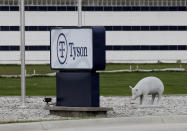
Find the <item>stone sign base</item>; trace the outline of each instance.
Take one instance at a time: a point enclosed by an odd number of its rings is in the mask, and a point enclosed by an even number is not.
[[[107,111],[113,110],[111,109],[113,108],[97,107],[72,107],[56,106],[46,106],[45,109],[49,110],[51,115],[56,115],[66,117],[106,117],[107,115]]]

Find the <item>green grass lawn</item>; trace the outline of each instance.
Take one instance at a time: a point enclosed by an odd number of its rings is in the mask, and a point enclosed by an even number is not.
[[[26,65],[26,70],[27,74],[33,74],[35,69],[35,73],[38,74],[44,74],[48,73],[55,72],[55,70],[51,70],[50,65]],[[0,75],[17,75],[21,74],[21,66],[19,65],[0,65]]]
[[[149,76],[156,76],[160,78],[163,82],[165,86],[165,90],[164,94],[187,94],[187,72],[147,72],[149,73],[141,72],[132,72],[130,73],[100,73],[100,94],[106,96],[124,96],[131,95],[130,88],[129,90],[129,85],[135,86],[135,85],[138,81],[144,77]],[[26,78],[26,90],[27,96],[55,96],[56,94],[56,78],[54,77],[33,77],[29,78]],[[5,96],[20,95],[20,78],[0,78],[0,94],[1,96]]]
[[[113,95],[121,95],[119,96],[127,95],[131,95],[131,91],[129,87],[129,85],[132,85],[134,87],[139,80],[145,77],[150,76],[155,76],[159,78],[163,81],[165,88],[164,94],[187,94],[187,72],[149,72],[145,73],[141,72],[133,72],[129,73],[102,73],[101,76],[101,86],[100,91],[101,89],[101,95],[106,95],[104,96]]]

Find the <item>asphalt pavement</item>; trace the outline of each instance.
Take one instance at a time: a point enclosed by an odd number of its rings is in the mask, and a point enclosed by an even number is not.
[[[0,131],[44,131],[48,130],[53,131],[101,131],[115,131],[113,130],[120,131],[171,131],[187,131],[187,115],[182,115],[178,116],[157,116],[137,117],[132,117],[112,118],[106,118],[88,119],[72,120],[52,121],[51,121],[24,123],[4,124],[0,124]]]
[[[98,126],[86,127],[73,128],[59,129],[53,129],[49,131],[63,131],[61,130],[66,131],[187,131],[187,125],[186,123],[180,124],[182,123],[178,124],[173,124],[169,123],[171,124],[150,124],[134,125],[114,125],[104,126],[96,127]],[[44,131],[42,130],[36,130],[39,131]]]

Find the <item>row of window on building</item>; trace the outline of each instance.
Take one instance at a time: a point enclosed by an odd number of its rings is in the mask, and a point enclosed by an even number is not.
[[[145,50],[149,51],[153,50],[162,51],[179,50],[187,50],[187,45],[109,45],[105,47],[107,51],[117,51],[124,50],[128,51],[133,50],[145,51]],[[46,45],[40,46],[41,45],[36,46],[38,45],[31,46],[33,45],[29,46],[27,45],[26,47],[25,45],[25,50],[28,51],[48,51],[50,50],[50,46]],[[16,46],[10,45],[8,46],[0,46],[0,51],[18,51],[20,50],[20,46]]]
[[[187,31],[187,26],[105,26],[105,30],[108,31]],[[53,28],[57,28],[61,26],[26,26],[25,29],[27,31],[49,31]],[[0,31],[19,31],[19,26],[0,26]]]
[[[82,0],[82,5],[85,6],[187,6],[187,0]],[[76,6],[78,0],[25,0],[25,5],[34,6],[54,6]],[[3,6],[11,5],[16,6],[14,5],[19,5],[19,2],[22,0],[0,0],[0,5],[5,5]]]
[[[187,11],[187,6],[82,6],[82,11],[115,11],[113,12],[118,11]],[[25,6],[25,11],[77,11],[77,6]],[[0,6],[0,11],[19,11],[19,6]]]

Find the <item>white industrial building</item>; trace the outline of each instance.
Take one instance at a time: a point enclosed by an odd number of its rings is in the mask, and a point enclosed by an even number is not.
[[[82,26],[105,26],[106,32],[106,61],[112,63],[155,63],[159,62],[174,63],[178,62],[187,63],[187,0],[82,0]],[[50,64],[50,30],[52,27],[65,26],[78,26],[77,0],[25,0],[25,5],[26,43],[26,64]],[[20,23],[19,2],[21,0],[0,0],[0,64],[20,64],[20,36],[19,27]]]

